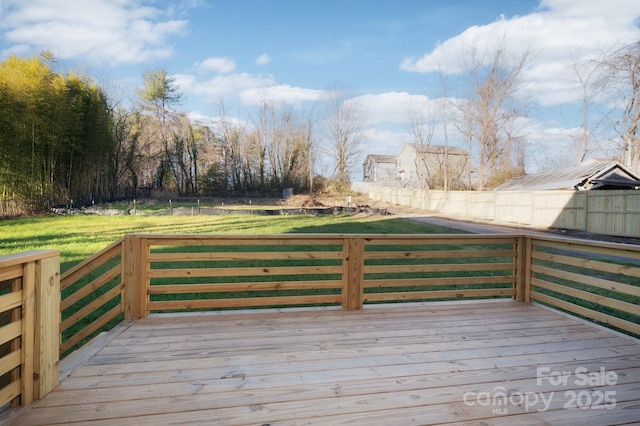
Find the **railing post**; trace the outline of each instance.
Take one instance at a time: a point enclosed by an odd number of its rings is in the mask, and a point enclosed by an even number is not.
[[[35,272],[35,292],[33,366],[33,373],[30,378],[25,376],[25,380],[33,380],[33,399],[38,400],[42,398],[54,389],[59,384],[59,365],[60,325],[61,316],[60,311],[60,260],[59,255],[51,257],[46,257],[36,261]]]
[[[344,284],[343,291],[343,301],[342,305],[343,309],[352,310],[360,310],[363,306],[364,293],[363,289],[364,273],[364,239],[360,237],[355,237],[351,238],[346,238],[344,242],[344,250],[346,254],[345,265],[343,275]]]
[[[531,255],[532,251],[532,245],[531,238],[527,236],[522,236],[517,238],[516,249],[516,266],[515,301],[530,303],[531,301],[530,295],[531,271],[531,265],[532,259]]]
[[[135,235],[126,235],[123,245],[121,263],[122,268],[123,292],[123,299],[125,319],[139,319],[147,316],[147,278],[144,272],[147,268],[148,257],[146,253],[148,250],[146,245],[140,237]]]

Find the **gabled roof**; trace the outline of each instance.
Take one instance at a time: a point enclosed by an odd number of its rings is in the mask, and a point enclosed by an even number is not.
[[[640,185],[640,178],[620,163],[616,161],[608,161],[589,160],[578,166],[542,173],[522,176],[511,179],[498,187],[498,191],[517,190],[543,190],[566,189],[584,190],[593,189],[637,189]]]
[[[395,165],[396,160],[396,156],[392,155],[367,154],[367,158],[371,159],[377,163],[394,163]]]
[[[414,149],[418,153],[425,154],[429,153],[434,154],[444,154],[446,151],[448,155],[469,155],[468,151],[456,146],[447,146],[441,145],[423,144],[409,143],[405,145]]]

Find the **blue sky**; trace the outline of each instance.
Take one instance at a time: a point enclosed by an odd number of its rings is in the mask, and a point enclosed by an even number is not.
[[[302,108],[320,107],[330,87],[346,88],[361,104],[368,120],[365,153],[395,154],[409,139],[407,104],[436,102],[443,92],[441,81],[434,71],[445,68],[449,73],[449,97],[464,97],[466,88],[458,85],[463,59],[471,46],[489,50],[501,40],[515,56],[528,48],[532,56],[524,76],[523,94],[530,104],[528,117],[523,121],[531,148],[530,170],[537,169],[570,155],[569,143],[580,123],[578,87],[572,65],[577,61],[586,61],[623,44],[640,40],[640,2],[632,0],[394,0],[229,0],[225,1],[107,0],[0,0],[0,60],[11,54],[30,56],[46,48],[55,54],[62,69],[85,71],[110,91],[133,98],[144,71],[162,66],[175,78],[186,98],[180,109],[200,121],[215,122],[220,98],[237,121],[251,122],[252,104],[264,92],[275,100]],[[442,133],[436,129],[433,143],[438,143]]]

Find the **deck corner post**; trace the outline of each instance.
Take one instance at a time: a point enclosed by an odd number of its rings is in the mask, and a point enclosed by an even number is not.
[[[60,280],[60,259],[59,253],[54,256],[44,257],[35,262],[35,290],[34,325],[33,365],[31,377],[24,378],[31,381],[26,388],[32,387],[33,400],[41,399],[54,389],[59,383],[59,357],[61,313],[60,308],[61,299]]]
[[[364,296],[363,284],[364,278],[364,239],[361,237],[346,238],[344,243],[345,257],[345,264],[343,276],[344,283],[343,290],[343,299],[342,308],[348,310],[359,310],[363,308]]]
[[[519,302],[531,303],[530,293],[531,294],[530,288],[531,282],[530,276],[532,259],[531,255],[532,251],[532,244],[531,237],[525,235],[517,238],[516,269],[516,273],[515,294],[514,299]]]
[[[149,258],[145,254],[145,245],[140,237],[136,235],[127,235],[123,242],[121,268],[122,266],[123,293],[122,300],[125,319],[130,320],[139,319],[147,316],[147,278],[144,272],[147,268],[146,264]]]

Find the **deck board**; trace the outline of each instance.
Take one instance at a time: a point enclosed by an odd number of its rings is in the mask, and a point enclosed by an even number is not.
[[[84,424],[106,425],[195,423],[224,425],[347,424],[385,425],[466,423],[489,424],[576,424],[623,424],[640,419],[640,343],[634,340],[533,305],[506,301],[448,304],[409,304],[368,306],[362,311],[345,311],[338,309],[305,309],[193,314],[154,315],[122,328],[110,341],[62,380],[57,389],[19,417],[19,425]],[[538,367],[571,372],[582,367],[593,373],[603,368],[618,375],[614,383],[605,386],[581,385],[573,374],[563,386],[537,379]],[[566,391],[594,399],[599,391],[608,391],[617,400],[615,409],[568,409]],[[505,405],[481,405],[472,397],[487,394],[495,395],[503,389],[514,398]],[[516,404],[518,395],[538,396],[538,405]],[[549,401],[548,409],[539,411],[543,397]]]

